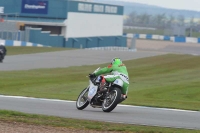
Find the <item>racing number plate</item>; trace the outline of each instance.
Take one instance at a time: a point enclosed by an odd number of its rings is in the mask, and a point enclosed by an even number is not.
[[[89,92],[88,95],[88,99],[89,101],[94,97],[97,92],[98,87],[93,84],[90,84]]]

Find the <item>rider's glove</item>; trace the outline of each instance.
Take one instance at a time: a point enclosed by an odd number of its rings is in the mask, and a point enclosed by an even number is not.
[[[96,77],[94,73],[90,74],[89,75],[90,78],[95,78]]]

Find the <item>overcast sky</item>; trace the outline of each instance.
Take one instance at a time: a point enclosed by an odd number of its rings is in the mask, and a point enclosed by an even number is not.
[[[200,0],[121,0],[124,1],[130,1],[134,2],[147,4],[159,6],[169,8],[178,9],[182,9],[191,10],[200,11]]]

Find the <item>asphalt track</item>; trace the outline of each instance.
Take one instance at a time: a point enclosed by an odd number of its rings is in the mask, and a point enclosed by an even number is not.
[[[69,118],[73,118],[93,120],[110,122],[132,124],[145,125],[167,127],[181,128],[192,129],[196,129],[200,130],[200,112],[168,109],[150,108],[146,107],[128,106],[117,106],[113,112],[109,113],[105,113],[100,109],[96,109],[89,107],[82,111],[77,110],[75,106],[75,102],[70,101],[54,100],[40,99],[19,97],[5,96],[0,95],[0,109],[13,110],[27,113],[48,115],[64,117]],[[112,57],[119,57],[126,60],[141,58],[158,55],[165,54],[165,52],[150,52],[144,51],[134,52],[120,51],[122,52],[112,51],[78,50],[70,51],[55,52],[34,54],[24,55],[6,56],[5,62],[0,65],[0,71],[25,70],[43,68],[49,68],[64,67],[97,64],[109,62]]]
[[[144,125],[167,127],[181,128],[190,129],[195,129],[200,130],[200,112],[192,111],[177,110],[171,109],[153,108],[134,106],[119,105],[110,113],[105,113],[99,108],[93,108],[89,106],[85,109],[81,111],[76,109],[75,102],[71,101],[56,100],[31,98],[22,97],[0,96],[0,109],[12,110],[34,114],[39,114],[46,115],[63,117],[70,118],[84,119],[89,120],[101,121],[117,123]]]
[[[69,51],[53,52],[46,53],[30,54],[24,55],[6,56],[4,61],[5,62],[0,64],[0,71],[24,70],[36,69],[43,68],[56,68],[61,67],[59,68],[74,66],[88,65],[105,63],[110,62],[111,62],[111,59],[115,57],[119,57],[123,60],[127,60],[140,58],[159,55],[164,54],[164,52],[148,52],[142,51],[138,52],[116,51],[111,51],[91,50],[67,50]]]

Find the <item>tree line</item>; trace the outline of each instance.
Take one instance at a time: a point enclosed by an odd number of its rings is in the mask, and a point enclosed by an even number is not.
[[[182,15],[177,16],[169,15],[164,14],[166,13],[153,15],[147,13],[139,14],[136,13],[138,12],[133,12],[129,14],[127,19],[125,21],[125,25],[128,26],[148,27],[157,28],[170,28],[174,25],[185,26],[190,25],[188,26],[193,26],[197,24],[197,23],[194,22],[194,17],[189,18],[189,22],[186,22],[186,18]]]

